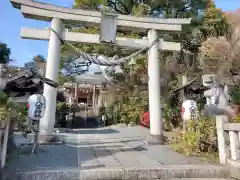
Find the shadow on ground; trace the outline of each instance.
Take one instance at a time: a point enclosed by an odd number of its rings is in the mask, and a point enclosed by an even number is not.
[[[97,128],[99,125],[99,118],[96,116],[89,116],[85,118],[85,117],[80,115],[76,115],[75,119],[72,124],[71,127],[72,128],[76,129],[81,128]]]
[[[132,167],[141,166],[139,162],[150,164],[153,161],[160,165],[182,165],[205,164],[210,164],[204,161],[194,157],[188,157],[173,151],[168,145],[146,146],[145,138],[148,134],[148,130],[137,127],[135,128],[97,129],[85,129],[79,130],[81,135],[71,134],[72,137],[79,137],[78,142],[58,145],[41,145],[40,149],[44,150],[38,154],[34,154],[30,155],[23,152],[30,147],[21,147],[16,155],[12,160],[8,162],[8,167],[16,171],[52,170],[53,169],[57,170],[65,168],[70,169],[75,169],[79,168],[88,169],[93,169],[97,167],[116,167],[114,166],[123,167],[128,166]],[[108,162],[112,161],[112,164]]]
[[[59,145],[41,145],[40,148],[39,154],[30,154],[30,147],[23,147],[19,148],[18,152],[12,160],[8,162],[7,167],[18,172],[31,171],[38,170],[65,169],[63,168],[72,169],[78,168],[85,169],[89,169],[102,168],[106,167],[106,164],[103,164],[97,161],[98,158],[111,157],[115,154],[121,152],[125,153],[129,152],[142,151],[148,150],[143,147],[138,147],[134,148],[128,147],[127,148],[123,145],[115,145],[114,142],[109,142],[113,145],[108,145],[106,149],[106,143],[102,143],[100,142],[82,143],[70,143]],[[121,166],[121,163],[116,161],[116,166]]]
[[[76,134],[108,134],[119,133],[119,131],[114,129],[78,129],[76,130],[72,130],[68,131],[68,132]]]

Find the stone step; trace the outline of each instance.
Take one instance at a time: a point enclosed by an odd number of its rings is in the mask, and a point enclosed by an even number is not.
[[[124,168],[120,167],[112,168],[96,168],[92,169],[84,168],[81,169],[77,168],[73,169],[68,168],[58,169],[47,169],[28,172],[18,172],[19,179],[22,180],[66,180],[123,180],[127,180],[142,179],[140,180],[149,179],[147,180],[156,179],[174,179],[187,178],[210,179],[227,179],[230,177],[230,173],[229,169],[220,166],[204,165],[165,165],[160,167],[148,168],[149,169],[143,168],[139,168],[135,167],[131,168]]]

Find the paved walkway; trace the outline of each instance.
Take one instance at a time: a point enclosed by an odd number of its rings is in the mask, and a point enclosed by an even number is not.
[[[108,168],[109,169],[122,169],[131,168],[144,169],[166,167],[170,167],[173,165],[211,165],[207,162],[194,157],[188,157],[173,151],[169,146],[165,145],[146,146],[146,142],[145,140],[148,135],[148,130],[141,127],[122,128],[114,127],[109,128],[91,129],[84,129],[78,130],[73,133],[60,133],[58,134],[60,138],[65,140],[67,143],[60,145],[42,145],[41,148],[45,151],[35,155],[21,155],[10,162],[9,167],[19,172],[40,171],[58,169],[72,169],[70,170],[79,169],[92,170]]]

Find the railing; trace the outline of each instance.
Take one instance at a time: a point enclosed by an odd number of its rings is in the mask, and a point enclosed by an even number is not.
[[[226,165],[234,166],[236,167],[240,167],[240,123],[230,123],[227,116],[217,116],[216,119],[216,123],[218,139],[219,159],[221,164]]]
[[[7,148],[9,132],[10,123],[11,115],[11,109],[9,109],[7,113],[6,120],[1,120],[0,123],[0,159],[1,163],[0,167],[3,168],[5,165],[6,158],[7,152]]]
[[[27,103],[28,101],[29,96],[25,96],[23,97],[13,97],[14,102],[19,103]]]

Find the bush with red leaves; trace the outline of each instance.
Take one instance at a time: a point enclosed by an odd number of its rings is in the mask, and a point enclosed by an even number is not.
[[[141,122],[140,122],[142,126],[149,128],[150,126],[150,121],[149,112],[145,112],[142,117],[141,120]]]

